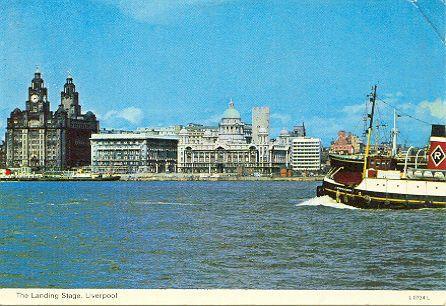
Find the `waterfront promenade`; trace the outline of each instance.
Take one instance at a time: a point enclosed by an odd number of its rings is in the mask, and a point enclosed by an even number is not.
[[[277,181],[312,182],[318,181],[322,181],[323,176],[294,176],[290,177],[272,176],[243,176],[219,174],[194,174],[172,173],[139,173],[137,174],[122,174],[118,176],[111,176],[107,178],[91,176],[79,176],[81,177],[72,176],[36,175],[13,176],[5,175],[0,176],[0,181],[59,181],[63,182],[68,181],[262,181],[266,182]]]
[[[199,174],[168,173],[167,173],[144,173],[140,174],[122,175],[120,180],[129,181],[298,181],[307,182],[318,181],[322,181],[323,176],[294,176],[290,177],[270,176],[238,176],[234,175],[214,174],[209,174],[205,173]]]

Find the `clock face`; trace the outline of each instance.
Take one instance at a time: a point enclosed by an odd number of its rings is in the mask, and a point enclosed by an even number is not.
[[[37,102],[38,100],[38,95],[34,94],[30,96],[32,97],[29,99],[33,102]]]

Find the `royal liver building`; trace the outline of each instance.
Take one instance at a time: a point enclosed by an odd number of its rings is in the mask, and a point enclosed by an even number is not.
[[[56,111],[52,113],[48,99],[48,94],[39,70],[37,69],[28,91],[28,101],[26,101],[26,109],[22,111],[18,107],[13,111],[7,121],[6,143],[7,159],[7,167],[12,168],[30,167],[34,170],[61,170],[79,166],[85,166],[90,164],[90,135],[98,131],[99,125],[94,114],[90,112],[82,114],[78,96],[71,76],[67,77],[61,96],[61,102]]]

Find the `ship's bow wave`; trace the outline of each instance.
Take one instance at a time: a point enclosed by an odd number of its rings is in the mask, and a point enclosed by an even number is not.
[[[358,209],[358,208],[347,205],[340,203],[338,203],[333,199],[328,196],[323,196],[321,197],[315,197],[304,201],[300,203],[296,204],[296,206],[323,206],[341,209]]]

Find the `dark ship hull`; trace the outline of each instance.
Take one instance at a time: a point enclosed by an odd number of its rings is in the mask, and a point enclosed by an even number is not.
[[[401,171],[398,165],[398,160],[390,157],[375,156],[370,158],[369,164],[375,168],[367,170],[367,177],[363,178],[363,171],[364,161],[357,156],[350,156],[330,155],[330,159],[331,169],[323,180],[323,184],[317,188],[317,196],[322,196],[326,195],[340,203],[359,208],[370,209],[409,209],[432,208],[446,208],[446,179],[433,179],[436,173],[446,176],[446,172],[441,170],[437,171],[425,169],[424,172],[432,174],[428,179],[422,177],[410,179],[401,177]]]
[[[446,194],[441,195],[441,192],[429,194],[426,192],[416,192],[416,190],[421,188],[426,189],[430,187],[434,190],[446,190],[446,182],[430,182],[416,181],[412,182],[395,179],[394,180],[384,179],[371,179],[365,178],[359,185],[354,187],[339,183],[329,178],[325,178],[322,185],[317,188],[317,195],[322,196],[326,195],[340,203],[358,208],[369,209],[409,209],[432,208],[446,208]],[[398,190],[407,189],[411,187],[414,192],[398,192]],[[370,188],[371,185],[376,188]],[[401,187],[406,184],[405,188]],[[389,191],[393,187],[395,188]]]

